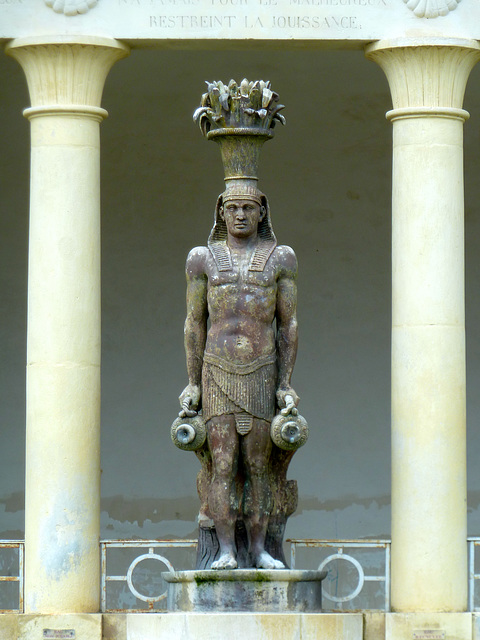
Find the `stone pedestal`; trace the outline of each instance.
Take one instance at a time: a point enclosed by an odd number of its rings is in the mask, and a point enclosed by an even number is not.
[[[103,616],[103,640],[163,640],[167,639],[196,640],[353,640],[364,640],[362,613],[199,613],[189,613],[107,614]],[[383,636],[365,636],[365,640],[383,640]]]
[[[167,599],[167,609],[172,612],[235,612],[312,613],[321,611],[321,584],[326,575],[327,571],[308,571],[239,569],[231,571],[186,571],[161,574],[168,584]]]

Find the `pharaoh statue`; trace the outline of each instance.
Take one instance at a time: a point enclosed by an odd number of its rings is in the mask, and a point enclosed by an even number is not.
[[[185,346],[189,384],[180,395],[181,413],[172,428],[174,441],[184,448],[194,449],[201,462],[197,483],[201,504],[199,519],[200,530],[197,568],[226,569],[249,567],[280,569],[285,567],[282,545],[286,519],[296,508],[297,484],[286,479],[287,467],[294,452],[307,438],[307,426],[297,409],[299,398],[290,383],[297,350],[296,292],[297,262],[292,248],[278,245],[272,226],[267,198],[257,187],[258,154],[261,144],[272,137],[275,121],[284,121],[278,99],[268,83],[243,81],[239,86],[232,81],[227,85],[211,83],[195,116],[206,136],[220,143],[225,172],[226,189],[217,199],[213,227],[206,245],[191,249],[186,262],[187,292],[187,315],[185,325]]]

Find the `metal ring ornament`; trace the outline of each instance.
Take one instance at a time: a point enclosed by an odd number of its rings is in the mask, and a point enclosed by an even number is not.
[[[324,587],[322,592],[325,597],[333,602],[342,603],[353,599],[360,593],[363,588],[365,580],[365,575],[361,564],[353,557],[347,554],[337,553],[329,556],[321,562],[318,568],[319,571],[323,570],[327,564],[336,559],[342,559],[347,561],[354,565],[357,570],[359,577],[357,586],[351,593],[346,596],[341,597],[330,595]]]
[[[271,436],[272,440],[277,447],[286,450],[295,450],[304,445],[308,438],[309,433],[308,424],[303,416],[290,414],[287,415],[277,414],[272,421],[271,426]]]
[[[180,449],[190,451],[195,451],[202,447],[206,439],[206,428],[204,420],[200,415],[190,417],[178,417],[173,423],[171,427],[171,437],[174,444]]]
[[[167,597],[167,590],[158,596],[150,597],[145,596],[137,591],[133,585],[132,578],[133,572],[137,565],[144,560],[149,559],[155,559],[165,564],[169,572],[174,573],[174,569],[170,562],[164,557],[160,555],[151,553],[147,553],[139,556],[133,560],[129,567],[126,578],[129,589],[135,597],[145,602],[154,603],[152,602],[157,602]]]

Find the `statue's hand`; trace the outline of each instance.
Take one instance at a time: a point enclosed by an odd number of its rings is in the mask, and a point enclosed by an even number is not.
[[[179,413],[179,417],[183,418],[186,417],[193,417],[197,415],[197,411],[196,410],[199,404],[201,395],[201,390],[199,386],[195,385],[189,384],[182,392],[179,398],[180,406],[181,404],[182,409]]]
[[[297,405],[298,405],[300,399],[292,387],[288,386],[283,386],[279,388],[278,387],[276,395],[278,405],[281,409],[281,415],[288,415],[290,414],[294,416],[298,415]]]

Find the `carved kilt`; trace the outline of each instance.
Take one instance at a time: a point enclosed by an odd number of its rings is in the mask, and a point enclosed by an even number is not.
[[[205,422],[215,416],[246,413],[254,417],[269,421],[275,416],[276,402],[277,368],[275,354],[259,358],[248,364],[235,364],[215,355],[205,352],[204,357],[202,375],[202,403],[203,415]]]

